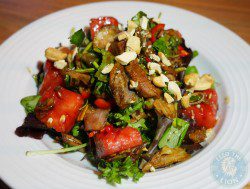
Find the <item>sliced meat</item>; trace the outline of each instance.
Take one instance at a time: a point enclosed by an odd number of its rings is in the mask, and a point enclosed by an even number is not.
[[[156,99],[153,104],[157,113],[161,114],[159,115],[164,115],[168,118],[172,119],[176,117],[177,113],[177,112],[173,103],[170,104],[165,101],[166,100],[160,99]]]
[[[199,129],[197,130],[196,130],[193,132],[189,134],[189,138],[195,143],[200,143],[204,141],[205,141],[206,137],[206,130]]]
[[[110,52],[115,56],[122,54],[125,50],[126,46],[126,40],[121,40],[123,41],[116,41],[112,42],[108,50]]]
[[[142,171],[145,172],[149,172],[149,171],[152,166],[155,168],[160,168],[168,166],[174,163],[181,162],[182,162],[190,158],[190,156],[184,149],[180,148],[170,148],[166,146],[165,146],[158,152],[153,156],[151,160],[144,165]]]
[[[127,107],[132,103],[136,101],[138,97],[137,96],[134,92],[129,90],[128,85],[129,80],[125,72],[124,68],[120,63],[116,63],[110,73],[110,79],[109,83],[111,90],[112,93],[115,99],[116,103],[121,109],[125,109]]]
[[[96,33],[96,34],[93,41],[93,46],[101,49],[105,49],[106,45],[109,43],[113,42],[119,31],[118,27],[114,26],[105,26],[103,27],[102,27],[100,31]]]
[[[131,127],[126,127],[124,128],[114,128],[110,131],[108,132],[104,131],[99,133],[95,135],[94,140],[96,148],[97,157],[100,158],[116,153],[132,148],[133,148],[142,144],[142,140],[140,132],[138,130]]]
[[[149,98],[153,97],[160,98],[162,91],[153,85],[150,80],[149,80],[145,71],[139,65],[137,60],[134,60],[136,61],[132,61],[127,67],[126,65],[126,70],[129,75],[133,81],[138,82],[138,86],[136,89],[140,94],[142,96],[145,98]]]
[[[64,75],[68,75],[72,78],[79,80],[85,84],[85,85],[89,85],[88,84],[91,78],[90,75],[83,73],[79,73],[73,70],[72,70],[66,69],[68,70],[64,70],[60,72]]]
[[[91,106],[87,109],[87,110],[84,116],[84,119],[85,131],[95,131],[100,130],[105,126],[109,112],[111,110],[107,109],[103,109],[95,108]]]

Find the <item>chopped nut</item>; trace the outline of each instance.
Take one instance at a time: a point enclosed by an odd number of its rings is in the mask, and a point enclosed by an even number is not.
[[[181,91],[179,87],[174,81],[170,81],[168,84],[168,90],[175,95],[175,96],[178,102],[182,97],[181,92]]]
[[[51,118],[48,118],[47,122],[50,124],[52,124],[53,120],[53,118],[49,117]]]
[[[188,94],[189,95],[184,95],[181,100],[181,103],[184,108],[186,108],[190,107],[190,102],[189,104],[190,99],[190,95]]]
[[[155,70],[149,70],[149,73],[147,74],[151,75],[155,74]]]
[[[167,58],[162,52],[158,52],[158,55],[162,61],[162,63],[166,65],[166,66],[170,66],[171,64],[171,63]]]
[[[147,65],[148,69],[150,70],[154,70],[159,74],[163,73],[162,72],[161,66],[157,63],[151,62],[150,61]]]
[[[127,43],[126,42],[127,50],[137,52],[135,53],[140,54],[141,49],[140,44],[140,38],[136,36],[131,36],[133,37],[129,37]]]
[[[119,30],[125,30],[123,28],[123,24],[120,24],[119,22],[118,27]]]
[[[135,32],[135,29],[133,29],[129,31],[128,30],[128,34],[131,36],[133,36]]]
[[[116,56],[115,59],[115,60],[119,62],[123,65],[128,65],[129,63],[130,62],[136,59],[137,55],[136,52],[130,51],[126,52],[125,52],[120,55]]]
[[[174,101],[174,100],[172,96],[167,93],[164,93],[164,99],[169,103],[175,102]]]
[[[122,31],[124,32],[120,32],[117,37],[118,37],[119,42],[120,41],[128,38],[129,37],[129,33],[126,31]]]
[[[140,25],[143,30],[147,30],[148,20],[148,18],[144,16],[140,19]]]
[[[164,82],[169,82],[169,81],[168,77],[163,74],[159,75],[161,76]]]
[[[199,75],[196,73],[191,73],[189,74],[184,76],[184,82],[187,86],[191,86],[191,87],[195,86],[199,78]]]
[[[101,72],[102,74],[106,74],[110,73],[114,66],[114,64],[112,63],[107,65],[106,65]]]
[[[160,60],[160,57],[154,54],[150,54],[150,58],[156,61],[157,62],[161,61]]]
[[[106,45],[105,49],[107,52],[111,44],[109,41]]]
[[[47,59],[53,61],[64,60],[67,56],[67,54],[60,51],[60,50],[53,48],[49,47],[51,48],[47,48],[45,51],[45,55]]]
[[[59,60],[54,62],[54,67],[58,69],[62,69],[67,66],[67,62],[64,60]]]
[[[201,91],[206,90],[211,88],[214,82],[214,80],[212,76],[208,74],[204,74],[203,76],[199,78],[194,87],[194,90]]]
[[[158,87],[166,87],[166,86],[165,82],[164,82],[162,77],[160,76],[156,76],[158,77],[154,77],[153,80],[153,84]]]
[[[151,172],[155,172],[156,171],[153,165],[152,167],[151,165],[150,170]]]
[[[136,29],[138,26],[134,21],[130,20],[128,20],[128,29],[127,30],[130,34],[131,31]]]
[[[129,84],[130,89],[136,89],[138,86],[138,82],[136,81],[130,80],[130,86]]]
[[[66,118],[65,114],[64,116],[63,114],[60,118],[60,122],[65,122]]]

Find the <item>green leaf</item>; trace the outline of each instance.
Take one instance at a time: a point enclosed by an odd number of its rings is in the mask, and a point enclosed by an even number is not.
[[[171,148],[179,147],[181,144],[186,134],[187,130],[189,126],[189,124],[188,122],[183,120],[179,118],[175,118],[172,124],[164,133],[158,144],[159,148],[161,148],[165,146],[167,146]]]
[[[185,75],[187,75],[193,73],[197,73],[198,75],[198,71],[196,67],[197,66],[188,66],[185,71]]]
[[[132,21],[133,21],[138,25],[140,25],[140,20],[143,16],[147,17],[147,14],[142,11],[139,11],[133,18],[132,16]]]
[[[119,184],[121,183],[121,179],[126,178],[124,179],[131,178],[132,178],[134,182],[136,182],[144,175],[139,168],[138,162],[137,160],[134,164],[133,162],[131,158],[131,157],[128,156],[125,160],[115,160],[111,162],[106,162],[105,160],[101,160],[101,161],[98,165],[98,170],[102,172],[101,173],[100,178],[105,178],[108,183],[113,184]]]
[[[40,95],[31,95],[33,96],[28,96],[22,99],[21,100],[20,102],[23,107],[25,108],[25,112],[27,113],[31,113],[35,111],[34,110],[38,102],[41,97]]]
[[[70,37],[70,41],[72,45],[73,44],[79,47],[80,46],[81,46],[83,41],[85,37],[85,34],[82,29],[81,29],[77,31]]]
[[[106,82],[108,82],[108,76],[101,73],[101,72],[104,68],[106,66],[109,64],[114,63],[114,57],[110,52],[103,50],[100,51],[102,55],[102,62],[98,69],[98,70],[95,75],[95,77],[97,77],[99,81]]]
[[[199,54],[197,50],[194,50],[193,53],[192,58],[194,58],[198,56]]]

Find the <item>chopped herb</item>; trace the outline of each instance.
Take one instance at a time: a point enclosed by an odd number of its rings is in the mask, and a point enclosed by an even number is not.
[[[70,37],[70,41],[72,45],[73,44],[79,47],[80,46],[81,46],[83,41],[85,37],[85,34],[82,29],[81,29],[77,31]]]
[[[72,131],[71,131],[73,136],[76,137],[79,135],[79,130],[80,126],[78,125],[77,125],[73,127]]]
[[[144,119],[140,119],[140,120],[134,123],[129,123],[128,126],[130,126],[139,130],[147,130],[148,128],[145,123],[146,120]]]
[[[132,21],[133,21],[138,25],[140,25],[140,20],[143,16],[147,17],[147,14],[142,11],[139,11],[133,18],[132,16]]]
[[[84,69],[77,69],[74,71],[81,73],[91,73],[95,71],[95,69],[93,68],[88,68]]]
[[[142,106],[143,108],[144,102],[143,100],[139,100],[131,105],[127,108],[119,112],[114,113],[110,113],[108,118],[111,123],[117,126],[125,126],[129,124],[130,124],[131,114],[138,110],[143,111]]]
[[[41,97],[40,95],[31,95],[33,96],[28,96],[22,99],[21,100],[20,102],[23,107],[25,108],[25,112],[28,114],[29,113],[33,113],[36,106],[38,102]]]
[[[177,51],[178,47],[181,43],[182,42],[181,39],[175,36],[173,36],[165,35],[165,36],[158,39],[153,43],[153,47],[156,51],[164,53],[166,57],[172,57],[176,56]]]
[[[111,93],[108,83],[103,82],[99,81],[97,81],[95,85],[94,91],[94,95],[99,95],[106,94],[111,95]]]
[[[139,168],[138,162],[137,160],[134,164],[130,156],[129,156],[124,160],[116,160],[111,162],[107,162],[103,160],[98,164],[98,170],[101,171],[101,175],[100,176],[101,178],[105,178],[108,183],[113,184],[120,184],[122,178],[132,178],[134,182],[136,182],[144,175]]]
[[[89,44],[88,42],[88,44],[83,51],[83,53],[86,53],[87,52],[92,48],[93,44],[91,41]]]
[[[197,50],[194,50],[193,53],[192,58],[194,58],[198,56],[199,54]]]
[[[102,62],[98,69],[98,70],[95,75],[95,77],[97,77],[99,81],[106,82],[108,82],[108,76],[101,73],[101,72],[104,68],[105,66],[109,64],[114,63],[114,56],[109,52],[104,50],[100,50],[100,51],[102,55]]]

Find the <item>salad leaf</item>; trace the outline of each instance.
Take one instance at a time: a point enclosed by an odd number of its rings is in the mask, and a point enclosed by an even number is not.
[[[82,29],[81,29],[77,31],[70,37],[70,41],[72,45],[73,44],[79,47],[79,45],[80,47],[85,37],[85,34]]]
[[[196,67],[197,66],[188,66],[185,71],[185,75],[187,75],[193,73],[197,73],[198,75],[198,71]]]
[[[95,77],[97,77],[99,81],[106,82],[108,82],[108,76],[101,73],[101,72],[104,68],[106,66],[109,64],[114,63],[114,57],[110,52],[103,50],[100,51],[102,55],[102,62],[98,69],[98,70],[95,75]]]
[[[158,146],[161,148],[165,146],[167,146],[171,148],[179,147],[181,144],[186,134],[187,130],[189,126],[189,124],[188,122],[183,120],[184,119],[176,118],[173,121],[172,125],[165,131],[162,137],[159,142]]]
[[[137,160],[134,164],[130,156],[129,156],[124,160],[116,160],[111,162],[107,162],[103,160],[98,164],[98,170],[101,171],[101,175],[100,176],[101,178],[105,178],[108,183],[112,184],[116,184],[116,183],[120,184],[122,178],[132,178],[134,182],[136,182],[144,175],[139,168],[138,162]]]
[[[132,16],[132,21],[133,21],[138,25],[140,25],[140,20],[143,16],[147,17],[147,14],[142,11],[139,11],[133,18]]]
[[[41,97],[40,95],[31,95],[33,96],[29,96],[22,98],[20,102],[23,107],[25,108],[25,112],[28,113],[33,113],[36,106],[38,102]]]

